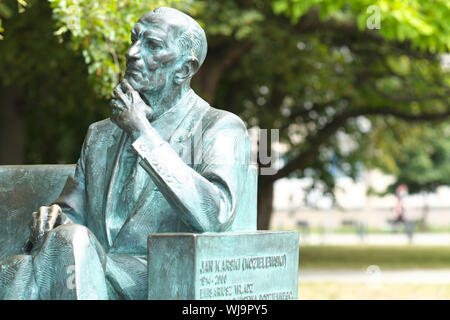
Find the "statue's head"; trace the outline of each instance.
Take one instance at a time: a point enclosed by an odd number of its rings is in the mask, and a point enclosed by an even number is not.
[[[135,89],[144,94],[151,94],[178,86],[189,86],[191,79],[201,66],[206,56],[207,48],[207,41],[204,31],[193,18],[173,8],[160,7],[143,15],[138,21],[131,31],[131,45],[126,55],[127,65],[125,77]]]

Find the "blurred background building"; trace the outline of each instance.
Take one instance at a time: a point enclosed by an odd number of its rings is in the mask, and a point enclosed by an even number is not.
[[[366,172],[356,181],[346,177],[337,178],[335,199],[335,203],[328,197],[323,194],[320,189],[308,194],[303,190],[311,183],[306,179],[282,179],[276,183],[274,201],[275,214],[271,224],[271,228],[295,228],[299,222],[306,222],[312,228],[317,229],[337,230],[352,221],[363,224],[367,229],[376,230],[390,230],[389,222],[395,218],[394,208],[397,197],[393,194],[382,196],[368,194],[369,188],[382,192],[394,181],[394,177],[384,174],[378,170],[371,170]],[[416,221],[425,218],[429,230],[450,231],[450,187],[441,185],[435,192],[421,194],[407,195],[405,199],[406,219]],[[305,201],[309,203],[315,203],[315,207],[305,205]]]

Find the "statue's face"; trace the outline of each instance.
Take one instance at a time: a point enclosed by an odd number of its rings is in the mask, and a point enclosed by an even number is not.
[[[162,90],[168,82],[172,80],[175,72],[178,52],[176,37],[178,36],[178,28],[166,18],[156,15],[144,15],[136,24],[131,33],[131,45],[126,55],[127,65],[125,76],[133,88],[142,93],[147,93]]]

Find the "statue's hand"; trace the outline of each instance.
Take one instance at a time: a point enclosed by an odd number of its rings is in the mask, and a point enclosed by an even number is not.
[[[137,91],[133,89],[125,78],[116,88],[114,91],[114,97],[111,101],[112,113],[111,120],[122,129],[128,133],[134,140],[150,125],[148,119],[150,119],[152,112],[152,108],[145,103]]]
[[[29,238],[26,243],[22,249],[23,253],[30,253],[32,249],[39,246],[44,237],[46,233],[54,228],[58,217],[62,210],[58,205],[54,204],[48,207],[44,206],[40,207],[38,213],[37,211],[32,213],[32,218],[29,225],[30,229],[30,234]]]

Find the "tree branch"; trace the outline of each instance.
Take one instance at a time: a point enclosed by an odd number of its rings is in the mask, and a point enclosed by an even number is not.
[[[235,63],[253,46],[252,42],[248,41],[243,43],[237,43],[226,50],[225,54],[221,54],[215,57],[211,55],[205,65],[200,71],[198,77],[200,84],[202,93],[206,101],[212,104],[214,101],[217,88],[221,77],[224,71],[230,67]]]
[[[309,148],[305,151],[290,161],[274,175],[270,176],[264,176],[264,180],[273,182],[276,180],[287,176],[297,169],[304,169],[314,158],[317,154],[320,147],[330,139],[349,119],[361,116],[392,116],[402,120],[418,122],[419,121],[442,121],[449,117],[450,117],[450,110],[437,113],[426,113],[416,114],[395,110],[388,107],[382,108],[364,108],[346,111],[337,116],[320,130],[316,134],[309,142]]]
[[[337,36],[341,36],[346,42],[351,43],[352,41],[351,37],[369,39],[375,43],[384,44],[388,43],[393,47],[408,53],[408,55],[418,58],[425,58],[431,60],[437,56],[436,54],[419,50],[412,48],[410,41],[405,41],[401,42],[397,41],[389,40],[380,35],[380,33],[374,30],[359,30],[357,26],[354,22],[346,20],[347,21],[338,21],[335,19],[330,19],[324,20],[320,19],[318,11],[316,9],[312,9],[301,18],[295,26],[296,29],[303,33],[311,33],[319,31],[325,32],[327,34],[334,31]]]

